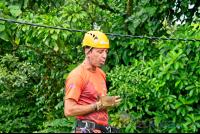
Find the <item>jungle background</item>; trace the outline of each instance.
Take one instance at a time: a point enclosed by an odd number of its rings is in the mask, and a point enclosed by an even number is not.
[[[123,100],[118,106],[109,110],[109,124],[114,127],[120,128],[120,132],[142,133],[140,132],[153,133],[181,133],[197,132],[200,127],[200,106],[199,102],[200,96],[200,41],[161,40],[123,37],[109,35],[110,47],[106,63],[101,69],[105,71],[107,78],[108,96],[120,95]],[[5,21],[0,21],[0,133],[51,133],[72,132],[75,125],[75,121],[73,117],[67,119],[64,115],[64,109],[65,81],[69,72],[79,65],[85,57],[81,44],[85,33],[47,28],[13,23]],[[99,30],[105,33],[153,37],[173,38],[180,39],[200,39],[200,2],[197,0],[55,0],[0,0],[0,18],[50,26],[89,31],[92,30]]]

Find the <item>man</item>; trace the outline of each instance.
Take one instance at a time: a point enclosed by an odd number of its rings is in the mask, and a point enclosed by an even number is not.
[[[82,64],[70,72],[65,83],[66,87],[65,100],[65,105],[64,112],[66,117],[71,117],[76,116],[76,123],[75,132],[79,131],[84,133],[89,132],[99,133],[104,132],[119,132],[119,130],[115,128],[111,128],[108,124],[108,114],[107,109],[117,106],[120,103],[121,99],[116,99],[121,96],[112,97],[114,98],[113,104],[109,106],[105,104],[102,104],[104,98],[108,99],[109,97],[106,96],[107,91],[106,82],[106,77],[104,72],[99,68],[105,63],[109,46],[109,41],[105,34],[99,31],[90,31],[85,34],[83,42],[82,47],[86,47],[85,52],[86,57]]]

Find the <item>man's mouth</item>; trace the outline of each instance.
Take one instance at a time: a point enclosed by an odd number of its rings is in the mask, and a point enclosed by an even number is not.
[[[104,61],[99,62],[103,65],[104,63],[105,65],[105,61]]]

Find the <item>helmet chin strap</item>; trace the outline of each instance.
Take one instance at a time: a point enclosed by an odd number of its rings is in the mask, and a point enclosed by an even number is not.
[[[92,48],[91,46],[88,51],[87,51],[85,55],[86,55],[86,59],[87,58],[89,62],[92,67],[95,67],[91,62],[87,54]]]

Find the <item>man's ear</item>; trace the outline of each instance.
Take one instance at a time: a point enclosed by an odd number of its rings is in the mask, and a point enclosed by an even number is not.
[[[86,47],[85,52],[85,53],[90,49],[88,49]]]
[[[85,49],[85,54],[89,56],[90,56],[91,51],[88,52],[89,49]]]

